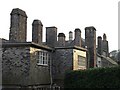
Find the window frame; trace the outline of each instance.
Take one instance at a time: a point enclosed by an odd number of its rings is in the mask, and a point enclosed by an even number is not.
[[[49,53],[46,51],[40,51],[38,52],[37,65],[41,65],[48,66],[49,57]]]
[[[78,67],[86,67],[86,57],[79,55],[78,56]],[[81,59],[80,61],[81,57],[83,62],[83,58],[84,59],[84,63],[82,62],[84,64],[84,65],[85,66],[81,65]]]

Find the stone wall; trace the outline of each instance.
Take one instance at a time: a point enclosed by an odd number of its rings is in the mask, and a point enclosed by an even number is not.
[[[54,72],[56,76],[56,78],[60,78],[58,79],[64,78],[62,77],[66,70],[72,70],[73,68],[72,64],[73,66],[73,50],[71,49],[59,49],[55,51],[55,55],[53,56],[56,56],[56,60],[55,58],[53,65],[54,63],[55,68]]]
[[[78,55],[83,56],[81,57],[86,57],[86,52],[87,51],[78,50],[71,47],[72,48],[64,48],[56,49],[54,53],[53,52],[54,56],[53,54],[52,68],[53,67],[52,69],[53,73],[52,71],[53,77],[54,83],[55,83],[60,86],[63,87],[64,81],[63,83],[64,79],[65,72],[68,72],[72,70],[76,70],[81,69],[80,66],[78,66]],[[86,65],[82,68],[82,69],[86,69]],[[86,58],[85,58],[84,62],[86,63]]]
[[[50,66],[50,62],[49,60],[48,62],[48,66],[44,65],[38,65],[37,61],[38,59],[38,52],[40,51],[46,51],[44,50],[40,49],[32,47],[30,49],[30,60],[31,58],[30,65],[29,80],[29,85],[39,85],[43,84],[41,85],[50,84],[51,79],[50,78],[50,71],[49,64]],[[45,52],[48,52],[49,54],[49,56],[52,56],[50,54],[48,51]],[[50,61],[50,57],[49,58]]]
[[[38,51],[42,51],[42,49],[40,49],[28,46],[20,46],[18,47],[9,47],[3,48],[3,53],[2,57],[3,61],[2,62],[2,66],[3,70],[2,75],[3,86],[4,86],[8,85],[7,86],[11,85],[15,87],[16,86],[26,86],[28,87],[33,86],[50,85],[51,78],[50,77],[50,70],[49,66],[50,62],[47,63],[49,63],[48,66],[39,65],[37,64],[38,56]]]
[[[4,46],[3,50],[2,61],[2,70],[3,68],[2,76],[3,86],[4,84],[7,85],[5,84],[16,85],[27,85],[28,83],[28,79],[30,67],[30,48],[28,47],[7,47],[5,48]]]
[[[73,69],[73,50],[71,49],[56,49],[56,51],[54,52],[52,64],[52,68],[53,82],[60,86],[62,86],[65,72]]]
[[[106,59],[105,58],[101,58],[101,67],[112,67],[117,66],[117,62],[116,64],[112,63]]]
[[[103,55],[97,55],[97,67],[111,67],[118,66],[118,63],[113,60],[110,58]]]

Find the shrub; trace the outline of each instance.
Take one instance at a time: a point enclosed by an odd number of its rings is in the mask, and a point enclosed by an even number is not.
[[[120,88],[120,66],[118,67],[102,68],[92,68],[85,70],[80,70],[67,72],[65,75],[64,83],[64,87],[67,88]]]

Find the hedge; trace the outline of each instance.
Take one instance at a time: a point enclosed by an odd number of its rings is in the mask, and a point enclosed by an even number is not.
[[[65,74],[64,85],[65,88],[120,88],[120,66],[116,67],[104,68],[93,68],[85,70],[72,71],[68,72]]]

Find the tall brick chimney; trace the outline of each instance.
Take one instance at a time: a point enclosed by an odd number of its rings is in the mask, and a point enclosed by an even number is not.
[[[109,56],[109,50],[107,38],[106,34],[104,32],[103,37],[103,52],[107,53],[106,54],[106,56]]]
[[[80,46],[81,48],[81,30],[78,28],[76,28],[75,31],[75,36],[74,43],[76,46]]]
[[[58,46],[63,47],[65,46],[65,34],[63,33],[59,33],[58,36]]]
[[[71,30],[69,33],[69,40],[72,41],[73,39],[73,32]]]
[[[98,54],[102,55],[102,37],[100,36],[99,35],[97,39],[98,41],[97,40],[98,45],[97,50]]]
[[[85,30],[85,44],[87,48],[88,52],[87,51],[88,55],[87,57],[89,57],[87,61],[88,66],[86,67],[91,68],[97,67],[96,66],[96,29],[92,26],[90,27],[86,27]]]
[[[54,27],[46,27],[46,44],[51,47],[55,47],[57,43],[57,28],[53,26]]]
[[[27,32],[27,16],[25,12],[25,11],[22,10],[18,8],[16,8],[12,10],[11,15],[11,22],[10,29],[9,38],[10,42],[26,42]]]
[[[43,30],[42,32],[43,28],[43,25],[41,21],[39,20],[34,20],[32,24],[32,42],[34,42],[38,44],[41,44],[42,42],[42,34]]]

